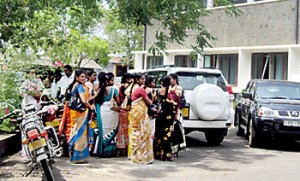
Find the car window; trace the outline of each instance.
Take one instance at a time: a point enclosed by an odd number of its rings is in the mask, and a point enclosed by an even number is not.
[[[185,90],[192,90],[197,86],[201,84],[206,83],[217,85],[219,87],[224,91],[227,92],[226,84],[224,79],[221,75],[221,74],[210,73],[202,72],[178,72],[176,73],[179,77],[179,83],[183,88]]]
[[[255,87],[256,89],[256,84],[254,83],[252,83],[250,88],[249,91],[252,95],[252,97],[254,97]]]
[[[245,92],[250,92],[250,88],[251,88],[253,82],[249,82],[246,87]]]
[[[267,83],[261,83],[257,86],[256,95],[258,98],[267,99],[299,99],[300,97],[300,85],[299,83],[283,82],[269,82]]]
[[[162,77],[166,75],[167,75],[167,71],[148,71],[150,72],[146,72],[146,76],[148,76],[153,77],[156,83],[156,89],[160,84],[159,80],[162,78],[160,77]]]

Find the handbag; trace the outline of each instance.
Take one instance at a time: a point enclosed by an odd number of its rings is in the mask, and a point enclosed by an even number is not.
[[[77,87],[75,88],[76,90],[75,94],[71,96],[70,100],[68,102],[68,107],[73,110],[79,111],[80,112],[84,112],[86,110],[86,106],[82,103],[81,99],[80,99]]]
[[[120,111],[120,106],[117,105],[117,103],[114,98],[114,89],[113,87],[112,94],[110,101],[110,109],[116,111]]]
[[[173,129],[171,133],[171,139],[173,147],[175,145],[176,145],[180,144],[184,142],[183,133],[182,129],[183,129],[181,122],[179,120],[175,120],[173,124]]]
[[[131,100],[130,96],[128,96],[126,95],[124,100],[122,104],[121,103],[121,108],[124,110],[129,111],[131,108],[131,104],[132,100]]]

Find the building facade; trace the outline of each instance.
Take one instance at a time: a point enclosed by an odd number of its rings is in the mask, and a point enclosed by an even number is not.
[[[153,66],[171,64],[180,67],[213,67],[221,70],[235,93],[240,92],[246,85],[250,79],[276,79],[283,80],[300,81],[300,56],[299,33],[299,0],[266,0],[262,1],[246,0],[232,0],[243,13],[237,17],[225,15],[225,7],[213,7],[213,0],[207,0],[207,8],[213,13],[207,17],[203,17],[199,20],[217,40],[210,42],[213,48],[205,48],[202,55],[198,55],[198,59],[194,60],[189,56],[192,51],[190,47],[190,42],[194,42],[192,36],[187,39],[185,45],[171,44],[167,44],[167,53],[162,56],[154,56],[146,51],[141,51],[135,52],[135,69],[147,69]],[[145,50],[149,49],[154,40],[156,31],[160,28],[160,22],[153,22],[153,26],[147,27],[146,36],[146,46]]]

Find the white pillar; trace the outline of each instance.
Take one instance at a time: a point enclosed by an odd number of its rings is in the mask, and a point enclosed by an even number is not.
[[[204,64],[204,56],[200,55],[202,54],[197,53],[197,68],[202,68]]]
[[[237,87],[233,87],[233,92],[238,93],[242,91],[246,86],[248,82],[251,78],[251,68],[252,56],[252,52],[248,50],[239,49],[238,60],[238,66]]]
[[[288,54],[288,73],[287,78],[289,81],[293,81],[300,82],[300,51],[300,47],[289,47]]]
[[[207,0],[207,9],[213,8],[214,6],[214,0]]]
[[[143,69],[142,65],[144,65],[142,63],[143,59],[142,58],[143,54],[141,53],[135,53],[134,60],[134,68],[138,70],[139,70]]]

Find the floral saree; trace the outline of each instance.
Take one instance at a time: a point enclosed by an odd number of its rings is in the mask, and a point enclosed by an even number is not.
[[[147,164],[152,163],[154,159],[153,156],[153,148],[151,140],[151,131],[149,119],[147,113],[147,107],[142,97],[141,97],[136,100],[132,102],[132,106],[130,114],[130,124],[131,132],[130,139],[131,145],[130,143],[131,149],[130,147],[131,153],[131,161],[135,163],[140,163]]]
[[[154,155],[155,159],[163,160],[164,161],[172,160],[172,142],[171,133],[173,129],[173,125],[177,112],[178,108],[178,104],[179,98],[173,90],[169,89],[167,96],[157,95],[160,97],[160,101],[161,107],[158,117],[156,118],[155,129],[154,151]]]

